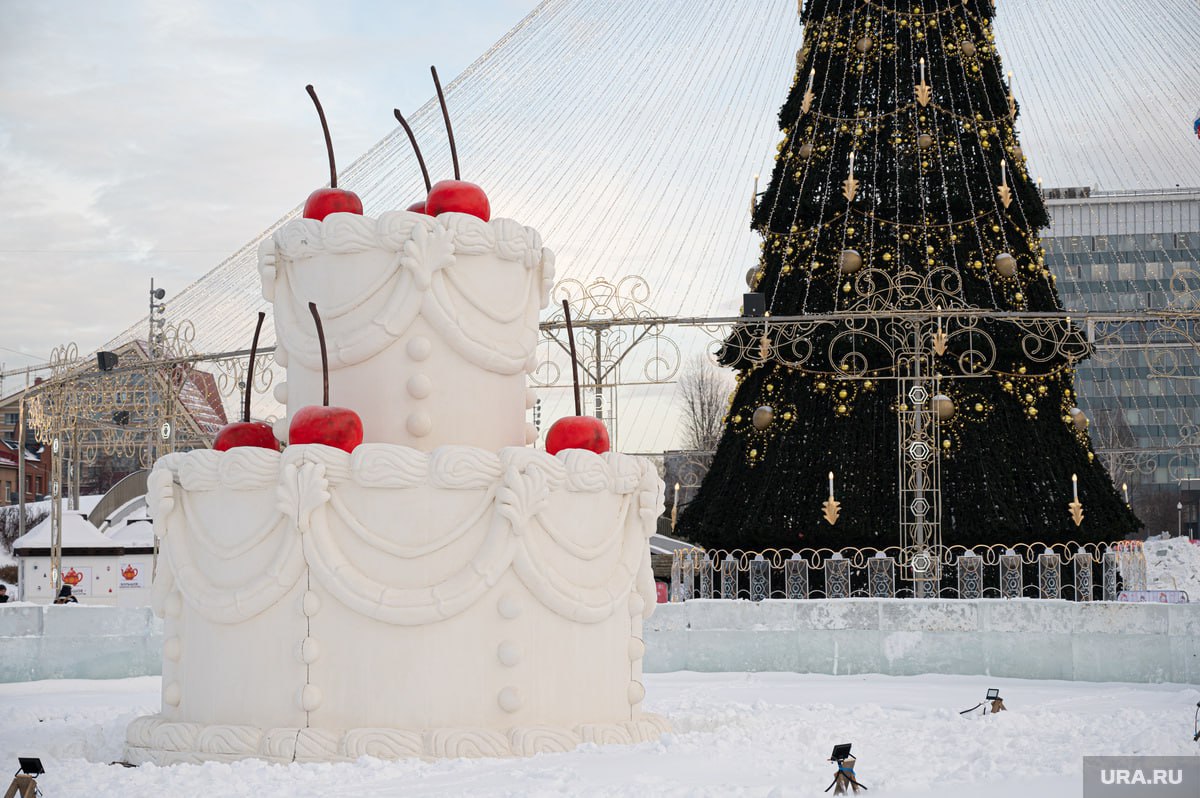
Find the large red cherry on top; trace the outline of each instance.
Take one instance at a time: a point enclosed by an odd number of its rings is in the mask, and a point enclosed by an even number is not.
[[[448,135],[454,170],[454,180],[441,180],[431,187],[425,205],[425,212],[432,216],[437,216],[443,213],[454,212],[473,215],[485,221],[490,221],[490,203],[484,191],[479,185],[462,180],[456,146],[444,93],[435,67],[430,68],[434,80]]]
[[[250,403],[252,391],[255,362],[260,333],[266,314],[260,311],[251,347],[246,377],[246,386],[243,411],[243,420],[225,425],[219,431],[213,446],[215,451],[226,451],[233,448],[246,447],[264,448],[278,451],[280,447],[271,426],[263,422],[255,422],[250,420]]]
[[[289,445],[321,444],[341,449],[349,453],[362,443],[364,435],[362,422],[357,413],[350,409],[329,406],[329,385],[327,352],[322,324],[315,303],[309,302],[309,308],[316,325],[321,355],[323,386],[322,406],[305,406],[294,414],[289,425]]]
[[[313,86],[309,84],[305,88],[317,109],[324,134],[330,169],[330,186],[317,189],[310,194],[304,206],[303,217],[316,220],[322,220],[331,213],[343,212],[363,215],[363,206],[359,197],[353,192],[337,188],[337,176],[333,148],[329,129],[323,109]]]
[[[575,407],[576,415],[561,418],[552,425],[546,436],[546,450],[548,454],[554,455],[565,449],[585,449],[600,454],[610,451],[609,433],[600,418],[582,415],[578,368],[569,303],[566,299],[562,301],[567,328],[573,375]]]

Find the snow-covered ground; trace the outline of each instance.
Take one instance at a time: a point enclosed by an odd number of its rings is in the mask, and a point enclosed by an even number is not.
[[[1077,683],[936,676],[908,677],[829,677],[792,674],[648,674],[648,709],[669,716],[675,731],[660,742],[624,747],[584,746],[573,752],[525,759],[384,762],[366,758],[350,764],[279,766],[256,762],[131,769],[105,764],[121,758],[124,725],[135,716],[158,709],[159,678],[151,677],[102,682],[60,681],[0,685],[0,748],[14,764],[16,755],[42,756],[48,773],[39,780],[45,795],[132,796],[616,796],[642,798],[720,796],[820,796],[832,778],[832,767],[824,761],[835,743],[853,742],[860,778],[874,796],[1066,798],[1079,795],[1083,755],[1151,754],[1200,755],[1200,748],[1190,740],[1199,689],[1184,686]],[[957,712],[978,703],[988,687],[999,687],[1010,711],[1001,714],[961,716]]]

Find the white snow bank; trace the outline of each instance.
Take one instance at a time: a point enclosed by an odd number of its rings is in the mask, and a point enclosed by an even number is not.
[[[1194,602],[1200,601],[1200,544],[1194,544],[1186,537],[1179,537],[1167,540],[1149,540],[1143,545],[1147,568],[1147,590],[1183,590],[1188,592],[1190,600]]]
[[[39,779],[45,795],[86,795],[100,798],[135,795],[444,796],[607,796],[611,798],[818,797],[833,777],[826,759],[834,743],[853,742],[861,781],[876,795],[909,798],[993,797],[1052,798],[1079,793],[1082,756],[1130,754],[1196,755],[1191,722],[1200,691],[1178,686],[1073,683],[937,676],[909,677],[828,677],[787,674],[677,674],[647,675],[648,710],[668,715],[676,731],[659,742],[626,747],[583,746],[573,752],[525,759],[384,762],[366,757],[353,764],[278,766],[256,762],[128,769],[102,764],[120,758],[125,724],[136,715],[157,711],[160,681],[154,677],[101,682],[63,681],[0,685],[0,752],[43,757],[48,773]],[[957,711],[977,704],[989,687],[998,687],[1011,711],[993,716],[960,716]]]

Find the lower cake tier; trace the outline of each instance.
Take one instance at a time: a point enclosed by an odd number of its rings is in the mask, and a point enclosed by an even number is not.
[[[283,453],[249,448],[168,455],[155,465],[147,495],[162,548],[153,587],[155,610],[165,618],[162,712],[131,723],[127,736],[128,761],[160,764],[255,757],[276,761],[333,761],[369,755],[385,758],[524,755],[568,749],[582,742],[638,742],[658,737],[666,723],[641,711],[642,623],[655,604],[648,543],[663,505],[663,485],[652,464],[640,458],[575,450],[553,456],[523,447],[491,452],[469,447],[446,447],[428,453],[389,444],[367,444],[350,453],[319,445],[291,446]]]

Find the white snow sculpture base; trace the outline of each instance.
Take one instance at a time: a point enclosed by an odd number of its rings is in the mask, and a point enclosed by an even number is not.
[[[162,549],[154,587],[155,611],[164,616],[163,711],[134,721],[127,732],[128,761],[166,763],[255,757],[275,761],[332,761],[370,755],[384,758],[528,755],[569,749],[582,742],[627,743],[657,738],[667,727],[663,720],[641,713],[642,622],[656,606],[647,543],[662,509],[663,483],[648,460],[574,450],[553,457],[533,449],[511,448],[494,453],[471,447],[443,447],[427,453],[392,444],[365,444],[350,454],[322,445],[292,446],[283,453],[248,448],[169,455],[156,463],[147,491]]]

